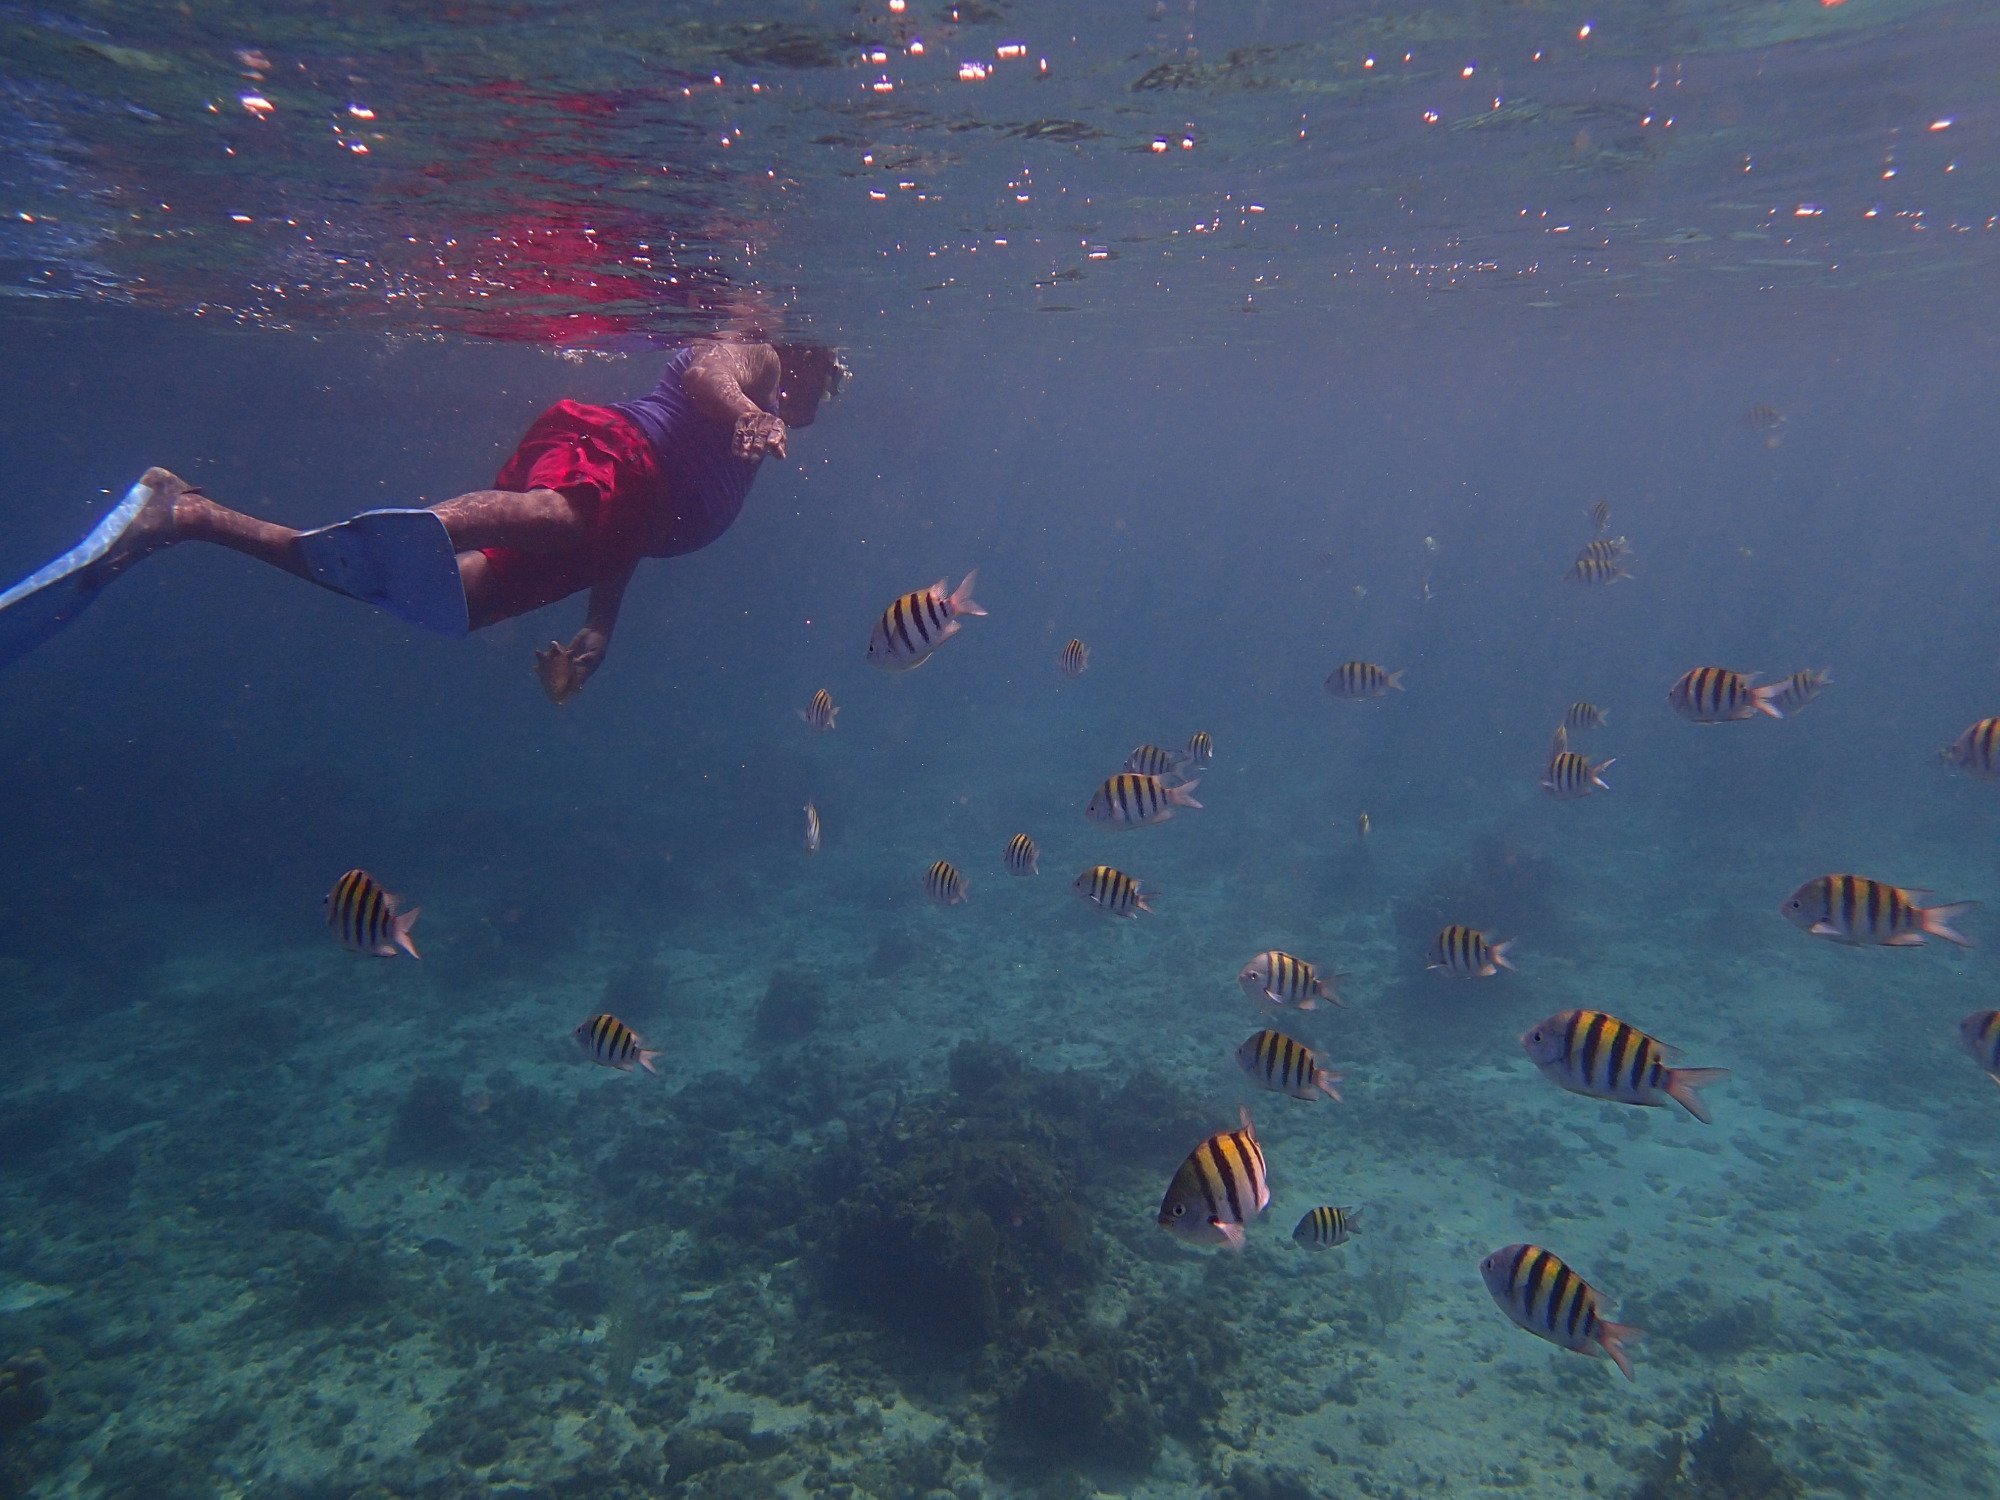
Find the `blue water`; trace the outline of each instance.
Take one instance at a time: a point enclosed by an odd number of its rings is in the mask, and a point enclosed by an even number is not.
[[[1701,271],[1550,263],[1549,286],[1492,292],[1388,269],[1331,280],[1323,250],[1245,237],[1195,255],[1159,226],[1214,207],[1194,182],[1160,188],[1146,148],[1019,138],[1043,174],[1122,188],[1082,279],[956,296],[903,271],[838,173],[807,176],[817,215],[756,229],[803,264],[794,317],[846,347],[856,378],[759,478],[739,523],[703,553],[641,567],[601,673],[560,710],[537,690],[531,654],[581,625],[581,600],[446,641],[218,549],[186,544],[147,561],[4,679],[0,891],[0,1496],[761,1495],[1969,1496],[1994,1494],[1995,1093],[1954,1032],[1994,1000],[1995,792],[1935,753],[1999,704],[1990,226],[1812,286],[1726,227],[1738,208],[1693,167],[1548,175],[1549,191],[1714,230]],[[512,338],[339,315],[211,317],[254,278],[226,256],[153,307],[27,297],[0,325],[0,445],[10,482],[0,575],[21,577],[76,540],[148,464],[166,464],[223,502],[298,527],[482,488],[541,407],[648,389],[686,306],[639,337]],[[1682,53],[1722,98],[1764,63],[1789,107],[1757,118],[1766,151],[1863,160],[1874,144],[1795,129],[1844,64],[1872,59],[1868,96],[1963,97],[1919,22],[1807,45],[1646,39],[1620,65]],[[1516,1038],[1547,1014],[1607,1009],[1730,1076],[1703,1089],[1715,1122],[1573,1097],[1538,1078]],[[1479,1282],[1480,1257],[1517,1240],[1548,1245],[1646,1333],[1634,1382],[1511,1327]],[[1838,870],[1982,904],[1956,923],[1976,947],[1844,948],[1796,931],[1777,907],[1802,880]],[[1152,1221],[1177,1164],[1252,1108],[1275,1199],[1241,1255],[1181,1245]],[[1111,834],[1081,810],[1131,748],[1201,730],[1217,745],[1199,800],[1162,827]],[[1825,694],[1788,721],[1690,726],[1665,701],[1679,673],[1709,663],[1765,675],[1830,668]],[[896,594],[975,569],[986,609],[914,674],[869,669],[869,627]],[[319,901],[355,865],[420,907],[421,963],[341,952]],[[1297,79],[1230,96],[1105,92],[1092,122],[1181,100],[1248,170]],[[1346,1075],[1340,1105],[1256,1091],[1230,1054],[1276,1023]],[[1344,973],[1342,1010],[1260,1013],[1233,976],[1271,946]],[[1610,716],[1582,742],[1614,790],[1559,804],[1538,787],[1553,724],[1580,697]],[[1449,920],[1515,940],[1516,972],[1464,982],[1425,972],[1426,943]],[[661,1051],[659,1079],[592,1068],[569,1033],[609,1008]],[[1582,589],[1564,578],[1600,498],[1633,551],[1630,582]],[[1150,916],[1105,919],[1068,888],[1102,860],[1161,892]],[[1257,185],[1291,214],[1376,161],[1358,136],[1321,179],[1273,169]],[[1288,1236],[1315,1203],[1362,1206],[1354,1242],[1314,1255]],[[1403,672],[1403,693],[1347,704],[1320,683],[1356,657]],[[1429,163],[1441,184],[1484,193],[1492,154],[1475,140]],[[1197,57],[1151,30],[1086,39],[1104,56]],[[1966,141],[1956,212],[1993,183],[1983,124]],[[968,877],[964,906],[927,906],[921,874],[942,857]],[[162,252],[110,229],[99,251],[123,276]],[[836,732],[813,736],[795,714],[821,686],[843,707]],[[1000,852],[1019,830],[1041,844],[1041,875],[1010,878]],[[1037,273],[1077,259],[1035,208]],[[986,140],[934,174],[965,199]],[[22,263],[85,274],[84,260],[31,240]],[[1727,160],[1733,123],[1708,119],[1703,160]],[[1972,57],[1991,27],[1941,6]],[[799,847],[808,799],[826,823],[818,855]],[[1380,179],[1427,159],[1385,140]],[[1083,677],[1056,670],[1072,635],[1092,651]]]

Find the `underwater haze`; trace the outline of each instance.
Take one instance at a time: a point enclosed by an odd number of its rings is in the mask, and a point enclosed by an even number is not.
[[[0,1497],[1227,1497],[2000,1497],[2000,1088],[2000,759],[1999,507],[2000,13],[1920,0],[1500,4],[608,3],[325,8],[286,4],[0,6],[0,446],[9,480],[0,582],[74,546],[153,464],[239,510],[299,529],[483,490],[544,407],[637,398],[687,340],[802,339],[839,347],[853,378],[761,468],[738,521],[702,551],[641,564],[601,671],[560,706],[538,685],[535,654],[584,624],[582,596],[451,639],[216,546],[173,545],[0,676]],[[980,605],[916,672],[871,667],[870,632],[898,596],[975,572]],[[1179,752],[1204,731],[1214,756],[1161,778],[1197,801],[1156,826],[1112,828],[1084,811],[1137,746]],[[322,902],[351,869],[421,910],[414,958],[347,951]],[[1573,1010],[1633,1027],[1631,1051],[1539,1067],[1523,1036]],[[1303,1044],[1340,1092],[1272,1087],[1236,1055],[1264,1027]],[[1790,690],[1719,724],[1668,694],[1709,666]],[[1269,949],[1309,961],[1341,1003],[1276,1004],[1238,974]],[[599,1066],[573,1033],[600,1014],[629,1026],[656,1069]],[[1452,923],[1512,945],[1483,977],[1431,966]],[[1137,878],[1150,911],[1099,911],[1071,883],[1100,863]],[[1519,1245],[1551,1253],[1526,1290],[1489,1289],[1481,1262]],[[1782,909],[1826,875],[1861,877],[1819,917]],[[1316,1206],[1352,1211],[1345,1244],[1293,1237]],[[1335,694],[1345,662],[1401,675],[1375,697]],[[1190,1181],[1207,1242],[1159,1220]],[[926,899],[937,860],[962,872],[962,903]],[[840,716],[820,734],[800,714],[824,687]],[[1002,862],[1015,833],[1036,841],[1038,874]]]

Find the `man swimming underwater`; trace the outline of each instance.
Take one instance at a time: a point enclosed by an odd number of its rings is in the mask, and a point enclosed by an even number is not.
[[[585,625],[567,644],[553,643],[535,661],[545,691],[559,704],[579,690],[603,661],[626,588],[640,559],[688,554],[716,541],[735,520],[764,455],[787,456],[788,431],[812,425],[820,401],[838,392],[848,373],[835,351],[819,344],[705,340],[676,351],[658,385],[644,397],[603,407],[563,399],[537,418],[489,488],[467,493],[427,509],[372,510],[332,526],[302,532],[228,509],[162,468],[150,468],[118,507],[77,547],[0,597],[0,665],[15,659],[67,624],[114,578],[140,559],[177,542],[205,541],[231,548],[327,588],[376,605],[413,624],[449,634],[465,634],[589,589]]]

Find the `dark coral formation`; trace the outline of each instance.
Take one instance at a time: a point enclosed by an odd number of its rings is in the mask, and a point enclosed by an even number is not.
[[[765,992],[753,1010],[750,1027],[751,1044],[760,1049],[774,1048],[805,1040],[819,1027],[825,1010],[826,986],[816,974],[804,970],[780,969],[773,973]]]
[[[1710,1412],[1699,1434],[1690,1443],[1677,1434],[1663,1444],[1629,1500],[1801,1500],[1808,1493],[1804,1483],[1781,1467],[1763,1435],[1758,1418],[1742,1412],[1732,1416],[1724,1412],[1719,1395],[1712,1395]]]
[[[45,1417],[52,1408],[52,1400],[43,1383],[50,1371],[47,1359],[39,1349],[0,1362],[0,1440],[9,1437]]]

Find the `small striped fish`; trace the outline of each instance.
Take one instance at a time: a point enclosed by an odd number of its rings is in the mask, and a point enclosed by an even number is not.
[[[1122,771],[1108,778],[1094,793],[1086,807],[1086,815],[1092,822],[1116,828],[1128,828],[1164,822],[1171,818],[1176,807],[1200,809],[1203,805],[1191,795],[1198,783],[1193,781],[1170,786],[1156,776]]]
[[[1980,720],[1967,728],[1954,743],[1939,752],[1943,760],[1981,779],[2000,779],[2000,717],[1989,717]]]
[[[1339,664],[1325,681],[1325,689],[1335,697],[1348,700],[1378,699],[1386,696],[1390,690],[1404,691],[1401,680],[1403,671],[1389,672],[1378,664],[1356,660]]]
[[[1795,713],[1813,701],[1831,681],[1830,671],[1804,669],[1788,676],[1775,685],[1779,691],[1774,695],[1775,704],[1787,714]]]
[[[1507,956],[1513,945],[1513,940],[1491,943],[1485,933],[1461,924],[1451,924],[1442,929],[1432,941],[1427,968],[1444,971],[1458,977],[1491,977],[1501,968],[1513,969]]]
[[[372,875],[356,868],[343,874],[323,901],[327,923],[347,950],[374,956],[392,957],[400,950],[415,958],[421,957],[409,934],[422,909],[401,910],[402,898],[386,891]]]
[[[1552,754],[1540,785],[1558,800],[1572,800],[1592,794],[1596,790],[1610,790],[1610,786],[1601,779],[1601,772],[1615,763],[1616,757],[1609,757],[1595,763],[1579,752],[1561,749]]]
[[[1644,1337],[1641,1329],[1607,1321],[1601,1314],[1602,1303],[1597,1293],[1553,1253],[1532,1244],[1513,1244],[1492,1253],[1481,1262],[1481,1275],[1493,1299],[1516,1325],[1569,1351],[1610,1357],[1629,1381],[1635,1374],[1624,1346]]]
[[[1760,712],[1780,720],[1786,716],[1775,701],[1782,692],[1782,684],[1753,687],[1755,673],[1747,675],[1718,666],[1692,668],[1678,679],[1667,695],[1667,701],[1679,715],[1693,723],[1719,723],[1752,719]]]
[[[1159,891],[1145,892],[1139,880],[1111,866],[1096,865],[1080,873],[1073,882],[1073,888],[1085,899],[1105,913],[1136,919],[1139,912],[1153,913],[1153,908],[1148,903],[1149,897],[1157,898]]]
[[[1959,1024],[1959,1032],[1962,1044],[1996,1084],[2000,1086],[2000,1010],[1984,1010],[1965,1017]]]
[[[1356,1221],[1361,1210],[1354,1207],[1323,1206],[1314,1208],[1301,1218],[1292,1235],[1293,1240],[1316,1249],[1333,1248],[1345,1244],[1358,1228]]]
[[[1150,743],[1135,747],[1125,759],[1121,770],[1125,772],[1161,778],[1182,779],[1192,759],[1189,752],[1172,750]]]
[[[1164,1197],[1156,1221],[1162,1226],[1196,1244],[1222,1244],[1239,1251],[1244,1245],[1244,1226],[1268,1207],[1270,1196],[1264,1155],[1257,1139],[1248,1109],[1241,1111],[1239,1130],[1216,1133],[1199,1144],[1178,1169]]]
[[[816,733],[835,729],[837,716],[840,710],[834,703],[828,690],[822,688],[815,692],[807,707],[797,711],[804,722]]]
[[[1344,1076],[1319,1066],[1317,1055],[1305,1045],[1277,1030],[1265,1029],[1248,1038],[1235,1053],[1240,1068],[1264,1088],[1298,1099],[1314,1100],[1321,1091],[1339,1103],[1341,1098],[1336,1085]]]
[[[1281,950],[1266,950],[1248,961],[1237,977],[1239,984],[1250,999],[1303,1011],[1314,1010],[1320,997],[1339,1007],[1345,1005],[1333,987],[1347,975],[1322,976],[1313,964]]]
[[[1089,647],[1079,639],[1071,638],[1060,651],[1057,664],[1059,672],[1066,678],[1073,679],[1079,677],[1087,670],[1089,663]]]
[[[1612,510],[1608,502],[1600,499],[1592,502],[1586,511],[1595,531],[1603,533],[1608,527]]]
[[[821,820],[815,805],[809,801],[803,809],[804,815],[803,848],[809,853],[817,853],[821,846],[822,834]]]
[[[1197,771],[1205,770],[1212,762],[1214,757],[1214,748],[1211,736],[1204,730],[1199,730],[1190,736],[1185,749],[1190,767]]]
[[[1939,937],[1965,948],[1972,943],[1947,925],[1957,914],[1978,904],[1968,901],[1923,908],[1913,898],[1929,893],[1920,889],[1899,888],[1873,879],[1847,874],[1829,874],[1804,883],[1787,900],[1782,909],[1786,918],[1812,934],[1850,945],[1923,946],[1926,935]]]
[[[950,907],[964,902],[968,899],[966,879],[950,861],[939,859],[930,866],[923,877],[923,888],[928,899],[936,904]]]
[[[868,645],[867,658],[872,665],[891,671],[911,670],[923,664],[942,642],[963,629],[959,616],[985,616],[988,612],[971,597],[977,570],[971,571],[948,597],[945,592],[943,578],[927,589],[904,594],[891,603],[876,622]]]
[[[1039,849],[1032,837],[1024,833],[1018,833],[1011,838],[1003,854],[1003,863],[1010,874],[1017,876],[1032,876],[1038,874]]]
[[[1571,732],[1580,732],[1602,728],[1608,724],[1608,715],[1594,704],[1584,700],[1579,700],[1571,705],[1564,715],[1563,726]]]
[[[1667,1068],[1664,1061],[1668,1049],[1654,1038],[1623,1021],[1599,1011],[1578,1009],[1560,1012],[1543,1020],[1519,1038],[1524,1050],[1544,1076],[1566,1090],[1589,1097],[1643,1106],[1663,1106],[1670,1097],[1703,1124],[1712,1123],[1706,1104],[1694,1090],[1727,1075],[1728,1069]]]
[[[1619,581],[1628,580],[1633,576],[1618,558],[1605,559],[1584,555],[1579,555],[1566,575],[1572,582],[1589,586],[1614,584]]]
[[[645,1049],[641,1038],[627,1025],[611,1014],[598,1014],[575,1028],[574,1036],[581,1047],[596,1063],[629,1073],[635,1064],[656,1075],[658,1070],[652,1065],[659,1052]]]
[[[1578,554],[1578,560],[1587,558],[1600,562],[1615,562],[1631,554],[1631,549],[1625,537],[1599,538],[1586,542]]]

